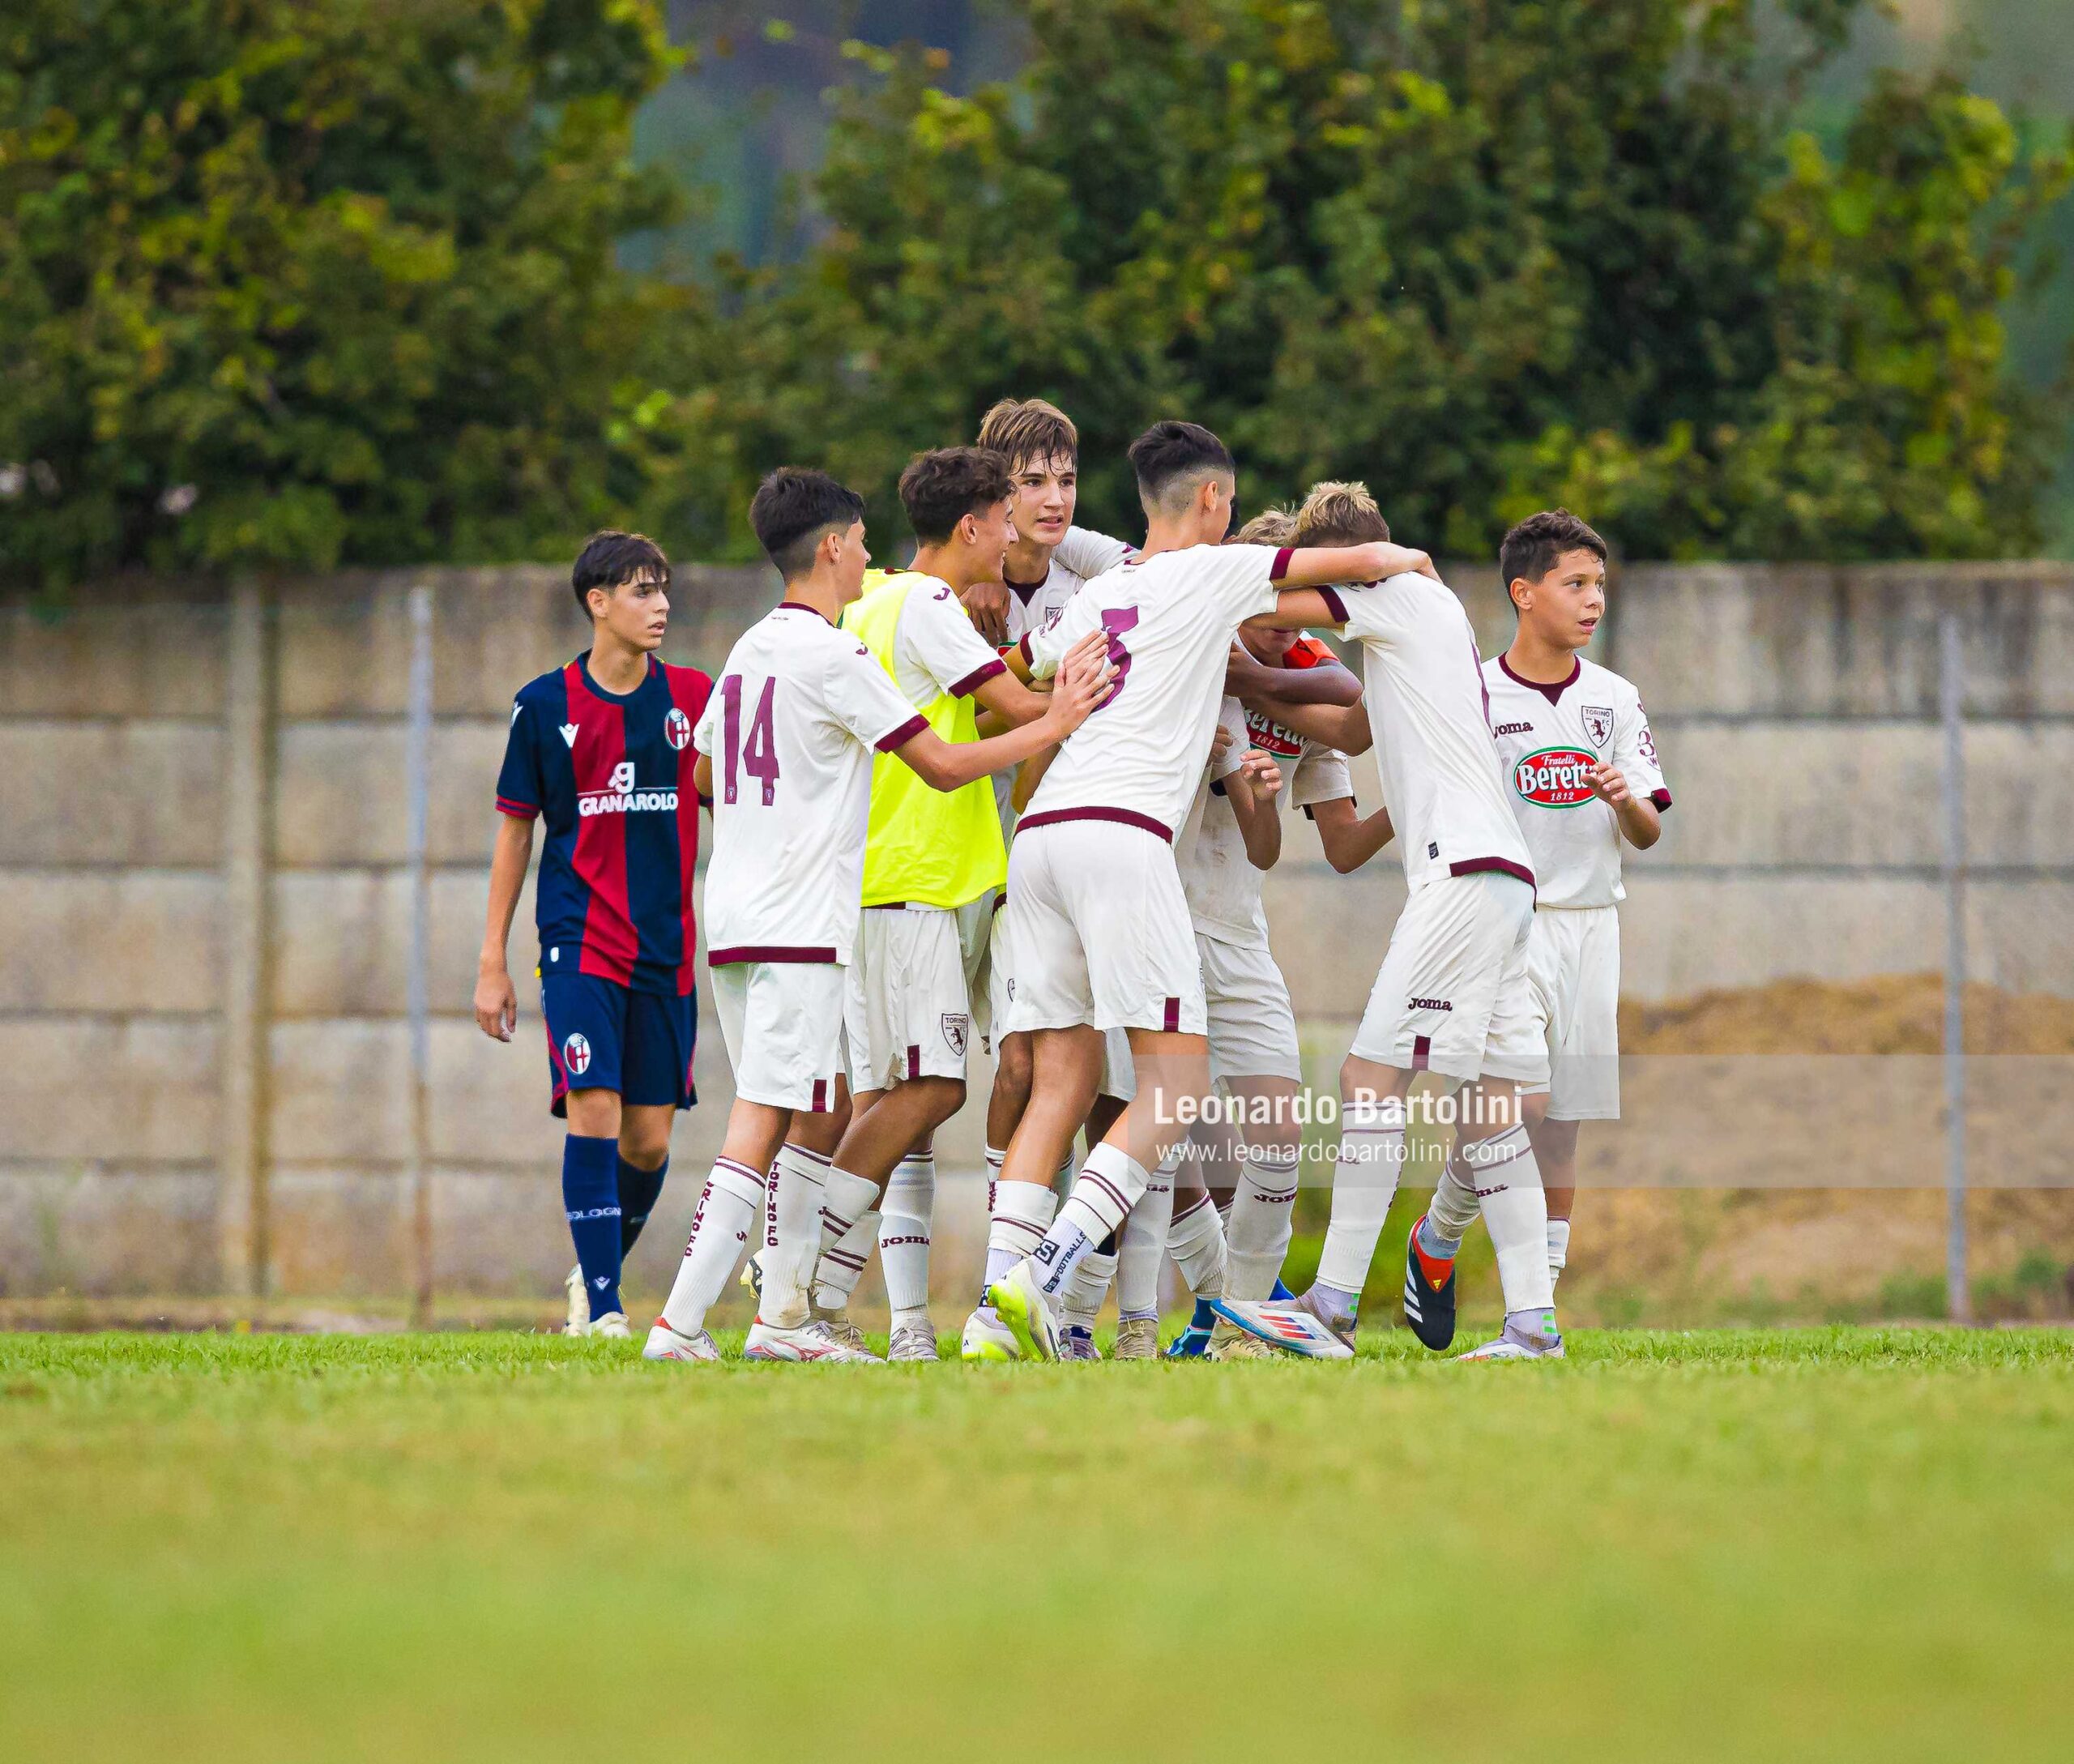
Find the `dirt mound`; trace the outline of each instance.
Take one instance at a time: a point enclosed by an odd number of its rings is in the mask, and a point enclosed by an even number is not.
[[[1624,1001],[1620,1011],[1621,1049],[1628,1053],[1935,1054],[1943,1050],[1944,996],[1941,976],[1927,973],[1879,976],[1852,983],[1786,979],[1758,989],[1712,991],[1658,1005]],[[1965,1046],[1969,1053],[2074,1054],[2074,999],[2047,994],[2017,993],[1977,982],[1964,989]]]

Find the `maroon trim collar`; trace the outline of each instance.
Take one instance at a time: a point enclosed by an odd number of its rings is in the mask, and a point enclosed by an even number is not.
[[[1573,668],[1569,675],[1562,681],[1552,684],[1528,680],[1512,668],[1506,656],[1501,653],[1498,659],[1500,666],[1504,675],[1516,684],[1543,694],[1552,706],[1559,704],[1563,692],[1578,681],[1581,674],[1581,659],[1574,656]]]
[[[807,612],[821,619],[833,628],[836,624],[818,609],[805,603],[782,600],[775,610],[799,610]]]

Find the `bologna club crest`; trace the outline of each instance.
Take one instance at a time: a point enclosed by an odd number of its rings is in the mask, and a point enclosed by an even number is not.
[[[570,1035],[565,1042],[563,1048],[564,1064],[571,1075],[580,1076],[586,1072],[591,1061],[591,1049],[586,1037],[578,1033]]]
[[[672,750],[681,751],[692,741],[693,728],[690,720],[682,709],[673,707],[666,715],[664,727],[666,738]]]
[[[1587,706],[1581,707],[1582,724],[1588,737],[1594,745],[1602,750],[1609,745],[1613,728],[1613,711],[1611,707]]]

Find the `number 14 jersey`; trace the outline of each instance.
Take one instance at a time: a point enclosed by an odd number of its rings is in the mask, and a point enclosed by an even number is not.
[[[785,601],[749,629],[732,648],[693,736],[698,750],[711,759],[714,833],[704,899],[710,963],[795,962],[849,963],[859,918],[873,752],[894,750],[928,726],[867,648],[809,606]]]

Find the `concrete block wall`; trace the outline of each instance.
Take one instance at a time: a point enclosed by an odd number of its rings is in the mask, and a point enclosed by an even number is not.
[[[548,1117],[527,899],[512,944],[523,1023],[510,1047],[481,1038],[467,1014],[485,895],[493,782],[514,689],[578,648],[584,634],[561,570],[531,567],[355,574],[271,584],[264,599],[261,848],[266,936],[255,972],[259,1277],[280,1295],[400,1293],[410,1278],[404,749],[411,585],[435,591],[435,686],[431,802],[432,1194],[437,1283],[445,1292],[553,1292],[567,1261],[555,1189],[560,1130]],[[1641,685],[1677,798],[1661,846],[1633,862],[1624,922],[1626,990],[1652,1000],[1799,973],[1837,978],[1935,967],[1941,956],[1935,617],[1954,596],[1967,620],[1969,912],[1975,976],[2024,988],[2074,993],[2074,568],[2021,565],[1838,570],[1633,566],[1618,575],[1601,657]],[[234,837],[232,602],[216,583],[125,583],[59,618],[0,601],[0,1293],[233,1291],[247,1271],[230,1218],[239,1033],[226,879]],[[1360,1009],[1403,891],[1389,853],[1359,877],[1334,876],[1293,822],[1287,856],[1269,882],[1270,918],[1323,1079]],[[637,1261],[638,1283],[666,1282],[726,1113],[727,1062],[709,1014],[698,1065],[702,1103],[679,1127],[675,1182]],[[711,667],[771,596],[766,570],[690,569],[681,573],[669,657]],[[1489,654],[1510,626],[1493,581],[1454,572]],[[978,1168],[981,1110],[971,1106],[942,1139],[943,1167]],[[972,1227],[977,1188],[946,1183],[945,1236]]]

